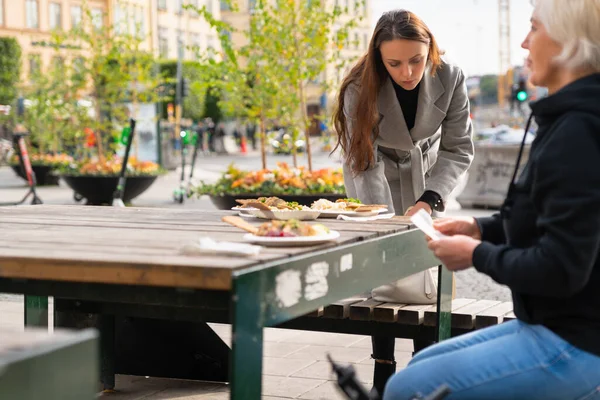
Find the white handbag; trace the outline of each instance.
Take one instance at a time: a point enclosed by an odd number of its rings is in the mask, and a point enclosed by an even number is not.
[[[383,302],[410,304],[436,304],[438,295],[437,291],[438,285],[438,267],[434,267],[427,270],[415,274],[391,284],[387,284],[373,289],[371,293],[373,300]]]

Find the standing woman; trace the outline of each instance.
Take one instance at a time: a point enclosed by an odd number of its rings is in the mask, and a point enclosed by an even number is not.
[[[385,204],[398,215],[412,215],[421,208],[430,213],[444,211],[445,203],[461,176],[469,167],[473,156],[472,127],[465,78],[460,68],[444,62],[434,37],[423,21],[409,11],[396,10],[385,13],[378,21],[366,55],[362,57],[342,83],[334,123],[344,156],[343,168],[347,195],[371,204]],[[395,372],[394,348],[395,337],[373,337],[373,357],[375,361],[374,387],[381,395],[387,379]],[[424,346],[415,342],[415,350]]]

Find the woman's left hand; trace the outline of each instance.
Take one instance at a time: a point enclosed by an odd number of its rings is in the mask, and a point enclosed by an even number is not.
[[[424,209],[427,213],[431,215],[432,213],[432,209],[431,207],[428,203],[420,201],[415,204],[415,205],[408,208],[405,214],[405,216],[412,216],[417,213],[420,209]]]
[[[456,235],[437,240],[430,240],[428,246],[433,252],[449,270],[454,271],[462,270],[471,267],[473,262],[473,254],[475,249],[481,242],[470,237],[462,235]]]

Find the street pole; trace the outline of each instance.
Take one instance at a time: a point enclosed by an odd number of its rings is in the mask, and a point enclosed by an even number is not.
[[[176,120],[175,125],[175,132],[176,138],[180,137],[182,110],[182,65],[183,51],[181,22],[183,12],[181,8],[179,11],[178,32],[177,36],[178,50],[177,66],[176,79],[177,79],[176,86],[176,103],[175,116]]]

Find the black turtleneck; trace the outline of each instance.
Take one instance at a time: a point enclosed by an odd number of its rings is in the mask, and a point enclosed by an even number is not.
[[[403,113],[406,124],[409,130],[413,128],[415,124],[418,102],[419,91],[420,83],[412,90],[406,90],[392,80],[392,81],[396,95]]]

